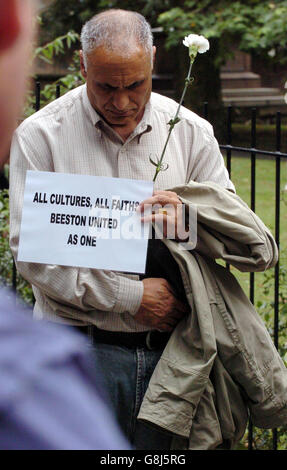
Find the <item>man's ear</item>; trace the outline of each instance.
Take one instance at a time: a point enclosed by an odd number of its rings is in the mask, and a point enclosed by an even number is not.
[[[80,63],[81,73],[84,79],[88,78],[87,77],[87,71],[85,66],[84,59],[83,51],[81,49],[80,52]]]
[[[0,0],[0,52],[12,46],[19,34],[20,30],[20,24],[19,13],[18,0]]]
[[[155,60],[156,52],[156,46],[153,46],[152,51],[153,56],[152,59],[152,63],[154,69]]]

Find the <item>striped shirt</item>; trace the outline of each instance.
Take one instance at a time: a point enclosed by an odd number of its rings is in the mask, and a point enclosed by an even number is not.
[[[26,170],[48,171],[103,176],[119,177],[144,180],[152,180],[155,167],[149,162],[149,157],[155,158],[160,156],[169,128],[167,124],[174,116],[177,108],[177,102],[153,92],[147,105],[142,119],[128,139],[124,142],[92,107],[87,95],[86,84],[62,96],[27,119],[16,130],[12,144],[10,164],[10,241],[12,250],[16,260],[17,253]],[[20,273],[32,284],[36,302],[34,310],[35,317],[60,322],[79,325],[93,324],[103,329],[113,331],[145,331],[149,329],[135,321],[133,316],[139,308],[143,293],[143,283],[134,275],[102,270],[18,262],[17,267]],[[230,180],[217,142],[210,124],[186,108],[182,107],[179,115],[180,121],[172,131],[164,160],[169,164],[167,171],[161,171],[155,183],[155,189],[167,189],[191,181],[213,181],[227,188],[234,188]]]

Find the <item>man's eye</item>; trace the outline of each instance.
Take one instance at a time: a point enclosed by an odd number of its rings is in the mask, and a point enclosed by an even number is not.
[[[144,81],[139,81],[137,82],[136,82],[127,87],[129,90],[135,89],[136,88],[140,86],[143,82]]]
[[[107,84],[98,84],[99,87],[104,90],[110,90],[108,91],[113,90],[116,88],[114,87],[113,87]]]

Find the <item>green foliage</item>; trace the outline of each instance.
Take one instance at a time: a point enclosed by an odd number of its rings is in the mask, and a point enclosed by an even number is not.
[[[276,60],[286,64],[287,58],[285,52],[285,48],[287,28],[287,1],[256,1],[256,0],[229,2],[222,0],[218,2],[204,1],[194,1],[186,0],[182,8],[177,6],[159,15],[159,22],[164,28],[168,35],[167,47],[176,46],[183,37],[191,32],[204,35],[211,41],[215,39],[220,40],[221,46],[218,61],[225,61],[230,53],[227,44],[237,43],[241,50],[267,56],[270,60]],[[275,59],[269,57],[268,53],[273,48],[275,52]]]
[[[273,431],[269,429],[260,429],[253,427],[252,434],[253,439],[252,440],[252,446],[253,450],[273,450]],[[287,428],[277,428],[277,450],[287,450]],[[248,430],[247,428],[243,438],[239,444],[236,450],[248,450]]]
[[[279,340],[278,349],[280,355],[285,363],[287,368],[287,279],[286,258],[286,253],[281,256],[281,264],[279,270],[279,309],[278,314],[279,318],[278,327]],[[274,290],[274,270],[269,270],[264,273],[264,280],[262,284],[264,296],[271,299],[267,301],[258,300],[256,307],[258,312],[263,320],[271,336],[274,336],[274,299],[269,298]]]
[[[8,190],[0,190],[0,286],[7,286],[11,287],[13,283],[13,259],[9,244],[9,197]],[[25,304],[32,305],[33,303],[33,295],[31,287],[27,281],[25,281],[18,273],[16,274],[17,290],[19,297]]]
[[[12,280],[11,263],[12,259],[11,254],[9,248],[9,198],[7,189],[0,192],[0,283],[3,283],[6,279],[11,286]]]
[[[72,60],[68,68],[68,73],[62,77],[50,84],[47,84],[41,92],[40,100],[43,106],[48,104],[56,98],[56,93],[57,85],[60,85],[61,95],[85,82],[80,72],[80,65],[79,50],[74,50]],[[51,64],[54,60],[54,58],[60,54],[64,55],[75,45],[79,42],[79,34],[69,30],[69,32],[40,47],[36,48],[34,54],[34,58],[38,58],[43,61]],[[24,114],[24,119],[35,112],[35,103],[36,99],[34,90],[30,90],[27,96],[26,104]]]
[[[106,9],[115,8],[128,9],[142,13],[146,17],[153,27],[162,26],[166,34],[166,48],[174,48],[172,59],[175,72],[174,81],[175,98],[179,100],[187,65],[185,56],[181,46],[183,37],[190,33],[202,34],[208,38],[211,44],[211,48],[206,57],[201,57],[195,67],[194,73],[197,78],[191,92],[186,95],[185,106],[200,114],[203,101],[209,101],[209,118],[213,123],[217,138],[221,139],[223,135],[222,121],[217,117],[223,114],[223,107],[221,91],[220,68],[228,59],[232,58],[234,47],[258,56],[269,66],[280,63],[286,63],[285,45],[287,28],[287,0],[247,0],[231,2],[227,0],[219,0],[215,2],[211,0],[139,0],[136,4],[131,0],[87,0],[75,1],[56,0],[53,4],[42,16],[42,40],[61,35],[63,30],[73,30],[79,33],[84,22],[97,13]],[[50,93],[51,89],[45,92]]]
[[[158,26],[158,20],[168,33],[168,45],[176,45],[183,36],[191,32],[203,34],[211,40],[218,38],[223,42],[220,54],[224,61],[228,50],[226,40],[237,38],[241,50],[254,51],[258,54],[267,54],[273,47],[276,52],[276,58],[286,62],[285,46],[287,27],[287,0],[248,0],[231,2],[227,0],[220,0],[216,2],[209,0],[140,0],[136,3],[131,0],[99,0],[95,2],[91,0],[71,0],[67,2],[63,0],[56,0],[53,4],[42,16],[42,35],[47,36],[47,30],[50,37],[60,36],[63,30],[73,30],[79,33],[84,22],[100,11],[112,8],[119,8],[137,11],[147,17],[153,27]]]
[[[200,114],[200,103],[208,100],[210,110],[209,117],[215,128],[215,134],[221,140],[223,136],[222,124],[218,116],[223,114],[223,109],[221,91],[220,68],[226,61],[232,58],[234,49],[238,49],[250,53],[263,59],[266,66],[278,63],[284,64],[287,60],[285,49],[287,22],[287,1],[253,0],[238,1],[232,2],[225,0],[214,1],[202,0],[197,1],[189,0],[184,0],[180,2],[170,1],[170,9],[158,15],[158,24],[162,26],[167,36],[166,45],[168,49],[173,48],[176,61],[175,67],[177,71],[175,78],[176,97],[179,97],[179,78],[183,81],[184,74],[182,67],[184,60],[181,44],[184,37],[190,33],[201,34],[208,38],[210,42],[210,51],[196,64],[195,75],[201,79],[196,81],[191,94],[187,97],[185,105]]]
[[[69,0],[68,2],[65,0],[56,0],[42,15],[42,27],[40,33],[41,42],[45,42],[61,35],[63,31],[73,30],[79,33],[81,29],[81,25],[91,17],[98,9],[98,2],[91,0],[81,0],[80,2],[77,0]]]
[[[176,73],[174,78],[175,98],[179,99],[186,68],[185,58],[180,46],[184,36],[192,32],[202,34],[208,38],[211,44],[210,52],[195,65],[195,76],[200,77],[194,84],[192,92],[187,95],[185,105],[200,114],[202,101],[209,101],[209,118],[214,124],[217,137],[221,139],[223,135],[222,124],[217,118],[223,111],[220,75],[220,66],[232,57],[234,47],[261,57],[268,66],[280,63],[286,63],[285,47],[287,28],[287,0],[247,0],[231,2],[227,0],[219,0],[215,2],[211,0],[139,0],[136,4],[131,0],[83,0],[79,1],[75,0],[55,0],[51,7],[43,14],[41,34],[43,41],[62,34],[63,30],[73,30],[79,33],[84,22],[97,13],[106,9],[115,8],[130,9],[144,14],[153,27],[162,26],[167,34],[166,46],[174,48],[173,60]],[[45,92],[50,93],[50,89]]]
[[[159,14],[172,7],[173,2],[169,0],[139,0],[135,2],[132,0],[99,0],[95,2],[94,0],[69,0],[69,3],[65,0],[57,0],[42,14],[42,23],[43,27],[41,31],[42,41],[47,41],[62,34],[63,30],[73,30],[79,33],[83,24],[94,15],[102,11],[112,8],[117,8],[136,11],[145,15],[153,26],[157,26],[157,18]]]
[[[37,57],[46,62],[52,65],[54,57],[60,54],[64,54],[66,51],[66,46],[69,50],[74,42],[75,44],[79,39],[79,35],[73,31],[69,31],[67,34],[63,35],[44,45],[36,48],[34,53],[34,57]]]
[[[72,61],[68,68],[68,73],[64,76],[55,81],[51,84],[45,85],[44,89],[41,92],[41,99],[42,105],[45,105],[52,101],[56,98],[56,93],[57,85],[60,85],[61,94],[64,94],[69,91],[84,83],[83,77],[80,72],[80,64],[79,51],[75,51],[73,55]]]

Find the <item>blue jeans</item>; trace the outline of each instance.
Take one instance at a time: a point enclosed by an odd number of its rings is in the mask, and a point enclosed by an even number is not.
[[[150,350],[143,348],[130,349],[125,347],[98,343],[93,346],[96,354],[98,364],[102,369],[103,378],[104,384],[110,396],[110,401],[115,413],[117,419],[124,433],[134,448],[140,450],[166,450],[170,449],[172,436],[137,420],[136,418],[151,376],[154,369],[162,353],[163,349],[155,350]]]

